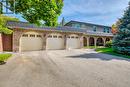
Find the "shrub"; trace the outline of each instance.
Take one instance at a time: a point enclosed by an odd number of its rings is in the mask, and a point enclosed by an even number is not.
[[[112,47],[112,41],[107,41],[105,45],[105,47]]]

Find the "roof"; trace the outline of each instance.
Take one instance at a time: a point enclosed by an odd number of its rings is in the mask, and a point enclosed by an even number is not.
[[[71,21],[67,23],[66,22],[65,26],[70,25],[68,24],[76,23],[88,25],[93,26],[105,27],[112,28],[109,26],[101,25],[90,23],[83,22],[75,21]]]
[[[7,23],[7,27],[11,29],[15,29],[15,28],[19,29],[23,29],[27,30],[28,29],[38,30],[47,31],[52,31],[65,32],[80,33],[87,34],[88,35],[103,36],[113,36],[113,34],[112,33],[108,33],[94,32],[88,32],[87,30],[83,29],[79,29],[66,26],[62,27],[49,27],[43,26],[41,27],[34,24],[31,24],[27,22],[20,22],[12,21],[8,21]]]

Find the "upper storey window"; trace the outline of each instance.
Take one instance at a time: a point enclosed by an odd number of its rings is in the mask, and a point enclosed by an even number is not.
[[[72,24],[72,27],[77,28],[81,28],[81,25],[79,24]]]
[[[108,33],[110,33],[110,29],[108,27],[107,32]]]
[[[104,28],[103,32],[106,33],[110,33],[110,29],[108,28]]]
[[[104,27],[103,32],[106,33],[106,28],[105,29]]]
[[[93,31],[96,32],[97,31],[97,27],[95,26],[93,26]]]

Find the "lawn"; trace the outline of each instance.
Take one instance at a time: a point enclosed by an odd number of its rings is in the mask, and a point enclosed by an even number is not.
[[[0,54],[0,61],[6,61],[10,56],[11,58],[12,54]]]
[[[117,56],[128,58],[130,59],[130,56],[126,55],[120,54],[113,52],[113,49],[111,48],[96,48],[96,51],[100,53],[104,53]]]
[[[94,49],[97,48],[103,48],[103,46],[95,46],[97,47],[93,46],[85,46],[84,48]]]

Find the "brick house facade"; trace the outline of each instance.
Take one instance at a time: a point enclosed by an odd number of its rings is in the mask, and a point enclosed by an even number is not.
[[[84,29],[79,29],[68,26],[60,27],[39,27],[35,25],[24,22],[15,22],[11,21],[6,23],[8,28],[13,30],[13,34],[11,35],[0,34],[0,51],[11,51],[15,52],[22,51],[22,50],[24,46],[24,49],[31,45],[34,44],[33,46],[30,48],[32,48],[38,44],[39,45],[41,45],[40,47],[42,48],[36,50],[40,50],[51,49],[47,47],[49,46],[54,47],[57,46],[62,45],[62,49],[68,49],[72,47],[73,48],[83,48],[85,46],[95,46],[100,45],[104,46],[106,42],[106,40],[111,40],[113,38],[113,34],[112,33],[94,32],[89,32]],[[37,43],[36,45],[35,43],[40,40],[41,40],[41,44]],[[33,39],[38,40],[33,42],[30,41],[35,40]],[[41,39],[38,38],[39,34]],[[53,41],[55,42],[47,42],[49,41]],[[22,45],[24,44],[28,46],[26,46]],[[59,41],[58,44],[56,41]],[[51,44],[49,45],[49,43],[53,43]],[[25,40],[26,44],[24,42]],[[60,42],[61,40],[62,42],[62,43]],[[49,38],[52,37],[54,38]],[[35,32],[35,36],[34,34]],[[33,34],[30,34],[31,33]],[[29,37],[26,37],[27,36]],[[28,42],[29,41],[31,42]],[[62,44],[59,44],[60,43]]]

